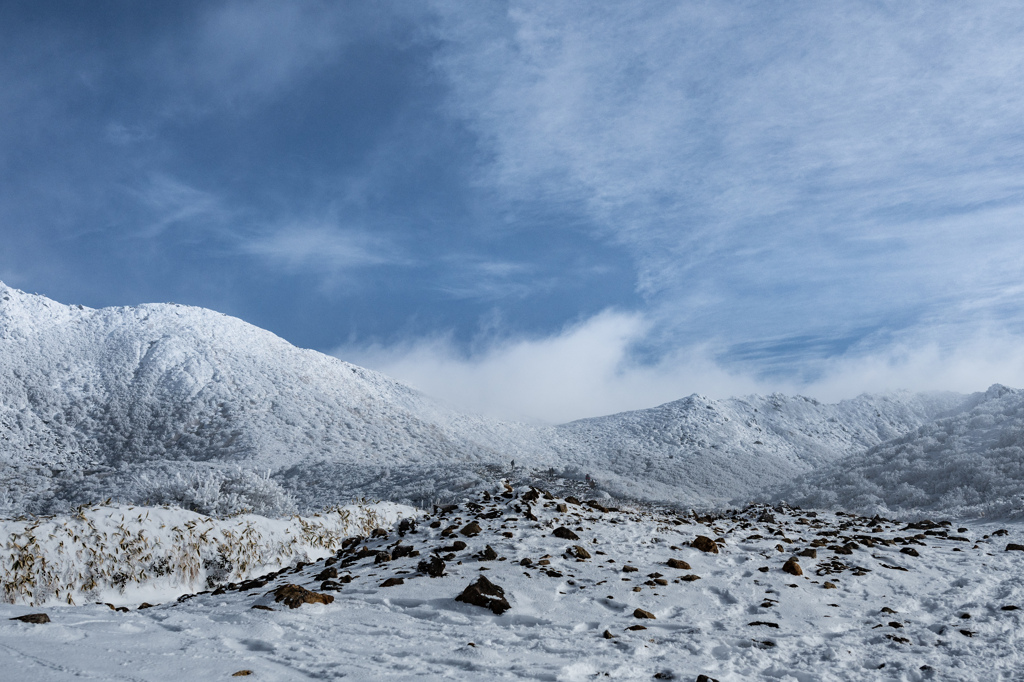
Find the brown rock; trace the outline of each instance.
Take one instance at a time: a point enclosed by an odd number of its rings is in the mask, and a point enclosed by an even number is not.
[[[8,620],[15,620],[27,623],[36,624],[43,624],[51,622],[47,614],[43,613],[36,613],[34,614],[28,614],[11,618]]]
[[[787,573],[795,576],[799,576],[803,575],[802,569],[798,563],[795,558],[791,558],[783,565],[782,570]]]
[[[629,565],[624,565],[622,568],[622,572],[627,573],[638,572],[639,569],[633,566]]]
[[[639,608],[634,610],[633,615],[635,618],[642,619],[656,619],[656,616],[650,612]]]
[[[146,609],[148,608],[152,608],[156,605],[151,604],[147,602],[143,602],[138,606],[138,610]]]
[[[679,579],[686,582],[690,582],[700,580],[700,576],[693,574],[689,574],[684,576]]]
[[[461,602],[478,606],[489,609],[497,615],[500,615],[511,608],[510,604],[505,597],[503,589],[487,580],[484,576],[479,576],[476,581],[468,586],[455,600]]]
[[[617,636],[612,634],[609,630],[605,630],[603,634],[603,638],[608,639],[616,638]]]
[[[1024,551],[1024,545],[1017,544],[1013,543],[1009,543],[1006,547],[1006,551]]]
[[[552,531],[552,535],[556,537],[568,540],[580,540],[579,536],[571,530],[563,526],[561,526]]]
[[[691,546],[701,551],[709,553],[720,553],[717,544],[710,537],[699,535],[691,542]]]
[[[638,625],[634,625],[626,628],[626,630],[634,631],[647,630],[646,626]]]
[[[393,577],[387,579],[381,583],[380,587],[391,587],[400,585],[404,584],[404,579],[400,577]]]
[[[579,559],[590,559],[591,555],[586,549],[579,545],[573,545],[572,550],[573,554]]]
[[[252,670],[244,669],[236,672],[230,675],[234,677],[249,676],[253,674]]]
[[[486,545],[485,549],[480,552],[476,554],[476,558],[480,561],[491,561],[496,560],[498,556],[496,552],[490,545]]]
[[[463,535],[468,537],[472,537],[479,534],[482,530],[482,529],[478,522],[474,520],[469,523],[459,531]]]
[[[919,552],[913,547],[904,547],[900,549],[901,553],[911,556],[916,557],[920,556]]]
[[[833,583],[829,581],[826,581],[823,585],[823,589],[837,589],[837,586]]]
[[[581,504],[580,500],[579,500],[573,496],[569,496],[565,498],[566,503],[572,504],[578,506]]]
[[[691,570],[691,566],[686,562],[682,560],[674,558],[669,558],[666,564],[670,567],[681,570]]]
[[[557,511],[560,513],[567,513],[568,509],[567,505],[564,503],[558,503],[556,506]]]
[[[324,581],[333,579],[338,577],[338,571],[335,567],[330,567],[325,569],[316,575],[314,579],[318,581]]]
[[[294,609],[299,607],[303,604],[312,604],[316,603],[331,604],[334,600],[333,596],[315,592],[306,589],[298,585],[292,584],[288,584],[277,588],[272,592],[275,596],[275,602],[284,602],[289,608]]]
[[[814,559],[816,559],[817,554],[815,549],[811,548],[806,548],[800,552],[799,552],[798,556]]]

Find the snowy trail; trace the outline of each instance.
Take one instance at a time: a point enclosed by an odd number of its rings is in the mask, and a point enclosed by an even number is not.
[[[55,680],[71,679],[138,680],[224,679],[241,670],[253,670],[251,679],[506,679],[510,680],[665,679],[693,680],[701,673],[720,680],[1014,680],[1024,671],[1024,646],[1019,633],[1024,608],[1024,552],[1006,551],[1007,543],[1024,543],[1024,528],[978,524],[918,526],[830,513],[760,507],[703,518],[649,510],[602,510],[522,489],[514,499],[498,495],[425,517],[415,528],[353,543],[331,558],[277,575],[256,589],[222,589],[126,614],[104,606],[50,607],[0,606],[0,656],[12,679]],[[511,608],[502,614],[453,599],[481,574],[503,589]],[[331,604],[305,604],[293,610],[275,601],[271,590],[290,582],[335,597]],[[445,575],[432,579],[417,567],[444,546]],[[6,619],[39,610],[48,613],[53,622],[36,626]],[[699,535],[718,539],[716,555],[690,546]],[[804,573],[797,577],[781,570],[795,556]],[[378,561],[379,552],[400,555],[404,546],[420,554]],[[560,526],[578,535],[574,541],[552,534]],[[479,534],[461,532],[474,520],[482,527]],[[688,563],[690,569],[669,567],[669,558]],[[636,608],[652,613],[654,620],[634,617]],[[403,584],[382,587],[388,578],[403,578]]]

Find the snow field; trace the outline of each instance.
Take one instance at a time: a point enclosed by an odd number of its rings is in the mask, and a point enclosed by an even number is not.
[[[664,510],[579,505],[524,488],[507,497],[499,489],[487,499],[443,509],[381,537],[363,538],[327,559],[268,577],[264,586],[231,585],[147,609],[118,613],[104,606],[48,607],[51,622],[40,626],[0,619],[0,645],[18,679],[54,680],[77,676],[116,680],[222,679],[242,670],[252,671],[252,679],[522,679],[526,680],[659,679],[693,680],[702,673],[724,682],[743,680],[1013,680],[1024,667],[1024,644],[1019,633],[1024,604],[1024,552],[1006,551],[1008,542],[1023,542],[1021,528],[1000,529],[992,524],[909,524],[821,511],[760,507],[701,516]],[[481,574],[502,588],[512,608],[502,615],[454,599]],[[274,600],[274,589],[292,583],[334,597],[331,604],[305,604],[293,610]],[[431,579],[419,565],[434,555],[445,560],[445,575]],[[691,547],[698,535],[716,540],[716,555]],[[785,573],[782,566],[795,556],[804,575]],[[0,616],[13,617],[33,609],[4,605]],[[669,558],[687,562],[691,568],[668,566]],[[398,578],[403,583],[383,588],[385,580]],[[636,608],[656,618],[636,618]]]
[[[142,601],[161,601],[220,582],[239,580],[298,561],[325,556],[336,550],[346,536],[367,534],[374,528],[391,525],[398,517],[414,515],[417,510],[389,503],[344,506],[312,516],[275,519],[246,514],[220,520],[174,507],[136,507],[120,505],[81,506],[73,515],[0,520],[2,578],[0,588],[3,602],[36,605],[64,603],[73,605],[101,601],[117,605]]]

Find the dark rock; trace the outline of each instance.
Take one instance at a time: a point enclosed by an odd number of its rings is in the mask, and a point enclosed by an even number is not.
[[[667,560],[667,565],[672,568],[682,570],[691,570],[691,566],[685,561],[675,558],[671,558]]]
[[[417,570],[428,575],[433,578],[441,577],[445,574],[446,564],[439,556],[433,555],[429,559],[418,562]]]
[[[816,559],[817,555],[816,550],[812,548],[806,548],[797,554],[799,556],[814,559]]]
[[[633,613],[633,617],[640,619],[656,619],[656,616],[652,613],[642,609],[636,608]]]
[[[332,567],[327,568],[316,575],[314,579],[318,581],[325,581],[337,578],[338,572],[336,568]]]
[[[292,584],[288,584],[277,588],[273,592],[275,598],[275,602],[284,602],[289,608],[294,609],[299,607],[303,604],[313,604],[317,603],[330,604],[335,600],[333,596],[315,592],[306,589],[298,585]]]
[[[230,675],[234,677],[249,676],[253,674],[253,671],[248,669],[244,669],[236,672]]]
[[[153,608],[155,605],[151,604],[147,602],[144,602],[138,606],[138,610],[141,610],[149,608]]]
[[[568,508],[566,504],[564,503],[558,503],[556,506],[556,510],[560,513],[566,513],[568,512]]]
[[[691,546],[701,551],[708,553],[719,553],[719,549],[715,541],[708,537],[707,536],[699,535],[691,542]]]
[[[47,614],[43,613],[36,613],[34,614],[28,614],[11,618],[8,620],[15,620],[27,623],[36,624],[43,624],[51,622]]]
[[[612,634],[609,630],[605,630],[603,634],[603,638],[608,639],[616,638],[617,636]]]
[[[919,557],[920,555],[918,551],[912,547],[904,547],[900,549],[901,553],[911,556],[915,557]]]
[[[699,674],[695,682],[720,682],[716,678],[712,678],[708,676],[703,674]]]
[[[382,528],[375,528],[371,533],[371,537],[376,538],[385,538],[389,535],[386,530]]]
[[[392,559],[394,560],[408,556],[416,556],[417,554],[412,545],[406,545],[400,544],[392,548],[391,553]]]
[[[400,536],[404,536],[407,533],[417,533],[415,520],[406,518],[402,520],[399,524],[398,529]]]
[[[1017,544],[1013,543],[1009,543],[1006,547],[1006,551],[1024,551],[1024,545]]]
[[[484,576],[479,576],[476,581],[468,586],[455,600],[461,602],[490,609],[495,615],[500,615],[511,608],[510,604],[505,597],[503,589],[487,580]]]
[[[565,502],[571,504],[578,506],[581,504],[580,500],[579,500],[573,496],[569,496],[565,498]]]
[[[748,626],[765,626],[773,628],[779,628],[779,625],[777,623],[762,621],[756,621],[748,623]]]
[[[327,580],[320,583],[320,591],[340,591],[342,588],[342,584],[336,581],[332,580]]]
[[[1006,611],[1012,611],[1019,610],[1019,607],[1015,605],[1006,605],[1002,607],[1001,606],[1001,610]]]
[[[389,562],[394,558],[392,556],[389,552],[380,551],[376,553],[374,564],[379,564]]]
[[[472,521],[464,527],[459,531],[463,536],[472,537],[478,535],[482,530],[480,524],[476,521]]]
[[[646,626],[638,625],[634,625],[626,628],[626,630],[633,631],[647,630]]]
[[[560,526],[553,531],[552,535],[556,537],[568,540],[580,540],[579,536],[571,530],[563,526]]]
[[[690,582],[700,580],[700,576],[693,574],[689,574],[684,576],[679,579],[686,582]]]
[[[464,550],[467,548],[467,544],[460,540],[456,540],[449,546],[439,548],[437,551],[447,553],[452,552],[456,552]]]
[[[251,609],[258,610],[274,611],[274,609],[268,606],[264,605],[257,604],[250,607]]]
[[[485,549],[475,555],[478,560],[483,561],[491,561],[495,560],[499,557],[496,552],[490,545],[486,545]]]
[[[624,565],[622,568],[622,572],[627,573],[638,572],[639,569],[633,566],[629,565]]]
[[[387,579],[381,583],[380,587],[391,587],[400,585],[404,584],[404,579],[400,577],[393,577]]]
[[[823,589],[837,589],[837,586],[833,583],[829,581],[826,581],[823,585]]]

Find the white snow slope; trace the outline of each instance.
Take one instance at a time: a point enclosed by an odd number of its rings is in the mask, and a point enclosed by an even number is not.
[[[677,680],[695,682],[701,674],[720,681],[824,682],[865,680],[979,682],[1019,680],[1024,664],[1024,552],[1005,549],[1024,540],[1021,529],[974,522],[952,527],[765,508],[698,517],[665,511],[609,510],[539,497],[521,488],[517,500],[494,496],[422,519],[418,528],[349,545],[329,559],[267,576],[265,581],[231,584],[142,609],[128,598],[114,601],[125,613],[101,604],[73,607],[0,604],[0,658],[4,679],[44,682],[77,679],[136,681],[227,680],[238,673],[254,680]],[[481,575],[502,589],[509,609],[500,613],[455,599]],[[290,583],[326,595],[330,603],[306,603],[291,610],[273,592]],[[444,557],[443,576],[431,577],[418,566],[432,555]],[[697,537],[718,538],[713,555],[690,545]],[[7,619],[44,612],[51,622],[36,625]],[[795,556],[803,575],[786,573],[782,567]],[[579,536],[565,540],[554,531],[561,526]],[[466,527],[476,520],[478,534]]]
[[[112,497],[122,503],[175,503],[210,515],[250,511],[273,515],[369,497],[421,504],[459,496],[509,473],[512,459],[520,476],[581,480],[590,475],[605,495],[709,506],[748,497],[766,485],[785,483],[796,475],[911,432],[939,417],[972,407],[980,399],[953,394],[887,394],[825,405],[806,398],[775,395],[717,401],[695,396],[655,408],[546,428],[514,424],[457,412],[382,375],[288,343],[245,322],[208,310],[170,304],[96,310],[62,304],[0,285],[0,513],[50,513]]]

